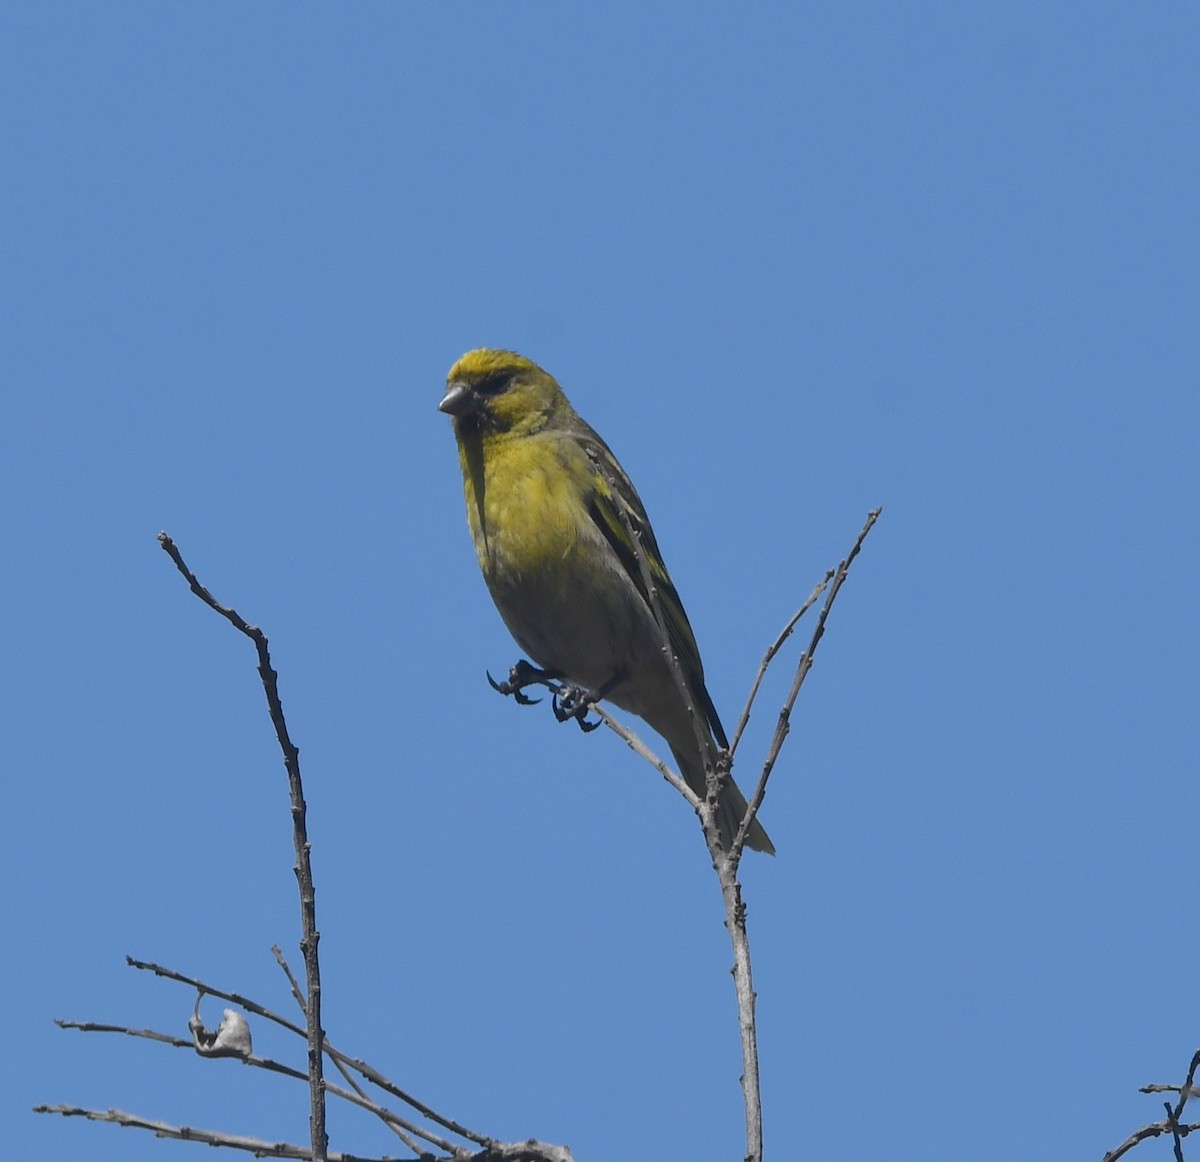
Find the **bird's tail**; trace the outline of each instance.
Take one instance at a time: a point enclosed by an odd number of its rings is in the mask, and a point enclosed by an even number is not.
[[[748,805],[743,793],[731,778],[723,789],[717,808],[717,821],[723,846],[728,850],[746,812]],[[706,793],[706,778],[704,770],[694,754],[686,754],[672,747],[672,753],[685,781],[693,792],[703,799]],[[748,829],[746,844],[751,849],[771,855],[775,854],[774,845],[756,816]]]

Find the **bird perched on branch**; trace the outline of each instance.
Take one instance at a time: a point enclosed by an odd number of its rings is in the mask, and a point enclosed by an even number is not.
[[[520,647],[551,677],[562,678],[642,718],[665,739],[689,788],[702,799],[706,793],[705,768],[692,717],[711,741],[724,748],[728,741],[705,685],[699,649],[676,590],[668,574],[638,494],[606,444],[575,411],[555,379],[530,360],[507,350],[479,349],[467,353],[451,368],[440,409],[452,416],[464,480],[469,525],[480,566],[496,606]],[[718,803],[718,825],[727,849],[746,811],[746,798],[730,779]],[[644,577],[644,558],[688,692],[685,699],[662,652],[662,639]],[[748,830],[748,847],[773,854],[775,848],[756,818]]]

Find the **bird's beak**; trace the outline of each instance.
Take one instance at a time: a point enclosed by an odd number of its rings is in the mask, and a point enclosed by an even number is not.
[[[472,413],[478,410],[478,399],[467,384],[459,380],[448,385],[446,393],[438,406],[440,411],[455,416],[460,416]]]

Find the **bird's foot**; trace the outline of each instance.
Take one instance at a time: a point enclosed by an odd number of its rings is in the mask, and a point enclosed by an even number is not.
[[[554,678],[554,674],[538,669],[523,659],[510,668],[508,679],[499,683],[487,672],[487,680],[494,690],[506,696],[512,695],[519,705],[531,705],[539,703],[542,699],[530,698],[523,693],[524,688],[530,685],[546,683]]]
[[[576,685],[564,684],[554,694],[552,700],[553,713],[559,722],[565,722],[574,719],[584,733],[594,731],[602,724],[601,720],[589,721],[586,716],[594,704],[600,700],[601,694],[588,690]]]

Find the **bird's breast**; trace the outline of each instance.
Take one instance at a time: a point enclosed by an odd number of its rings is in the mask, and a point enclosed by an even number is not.
[[[569,557],[583,531],[580,522],[587,519],[580,485],[554,448],[529,440],[495,441],[478,459],[464,454],[463,463],[468,515],[480,563],[486,576],[515,571],[522,574],[557,568]]]
[[[478,560],[497,608],[520,645],[536,663],[596,689],[605,684],[628,660],[631,639],[639,636],[641,609],[610,547],[595,526],[586,506],[591,481],[582,452],[574,463],[567,449],[526,440],[484,451],[475,473],[468,470],[468,457],[463,457],[468,509]]]

